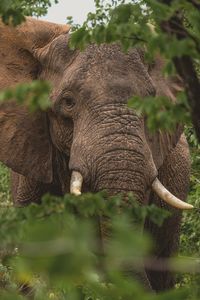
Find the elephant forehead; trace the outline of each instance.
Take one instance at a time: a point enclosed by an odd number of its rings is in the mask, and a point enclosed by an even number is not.
[[[80,96],[88,98],[94,98],[105,92],[107,96],[115,96],[120,99],[124,98],[124,100],[135,94],[143,96],[155,94],[155,88],[144,64],[138,49],[133,49],[126,54],[121,50],[120,46],[116,44],[108,45],[103,45],[98,46],[96,45],[90,45],[82,52],[77,51],[70,63],[65,69],[64,73],[60,76],[55,86],[57,92],[54,94],[62,94],[66,90],[70,90],[78,92]],[[55,95],[55,99],[58,97]]]
[[[116,44],[106,45],[104,44],[100,45],[96,45],[92,44],[87,47],[83,52],[79,51],[73,52],[73,63],[67,64],[65,70],[68,71],[70,65],[70,69],[80,69],[85,72],[94,68],[95,66],[105,71],[109,69],[114,71],[115,69],[122,70],[126,70],[127,74],[127,66],[134,66],[136,69],[141,62],[141,58],[139,53],[137,49],[133,49],[126,54],[122,51],[120,46]],[[67,58],[66,61],[67,63]]]
[[[66,67],[64,76],[70,81],[74,79],[79,80],[86,79],[90,77],[97,79],[97,78],[102,79],[106,76],[115,76],[116,78],[121,77],[125,77],[130,76],[130,78],[135,75],[136,76],[144,71],[144,65],[141,59],[141,57],[137,49],[132,49],[129,53],[125,54],[121,49],[119,45],[114,44],[110,45],[102,45],[98,46],[96,45],[92,45],[88,46],[84,52],[77,52],[72,63]]]
[[[121,91],[125,97],[125,95],[130,96],[131,93],[145,96],[151,94],[155,94],[155,88],[146,68],[142,61],[138,52],[135,48],[128,54],[123,53],[120,49],[118,45],[107,46],[103,45],[99,47],[93,45],[88,47],[87,51],[79,54],[71,65],[66,70],[66,72],[62,82],[63,90],[66,86],[71,87],[76,87],[79,91],[93,90],[94,92],[98,90],[112,93],[117,91]],[[92,51],[94,48],[93,54],[92,56]]]
[[[97,61],[102,61],[117,60],[122,61],[126,60],[128,61],[131,56],[135,62],[138,58],[138,53],[137,49],[133,49],[127,53],[123,52],[120,45],[118,44],[104,44],[98,45],[92,44],[87,47],[87,49],[83,52],[83,56],[88,62],[89,60],[91,64]]]

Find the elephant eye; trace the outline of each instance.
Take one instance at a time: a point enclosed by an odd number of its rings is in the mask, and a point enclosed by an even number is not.
[[[75,100],[72,96],[68,96],[66,97],[65,98],[65,104],[67,107],[67,109],[72,109],[75,105]]]

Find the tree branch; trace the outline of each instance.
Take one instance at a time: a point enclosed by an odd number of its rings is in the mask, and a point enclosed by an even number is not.
[[[180,57],[179,56],[172,58],[176,69],[184,84],[186,93],[191,110],[192,121],[199,141],[200,141],[200,82],[195,68],[193,59],[188,55],[184,55]],[[186,38],[192,38],[185,28],[183,24],[182,18],[182,14],[180,12],[176,12],[174,16],[173,16],[167,21],[161,22],[161,27],[163,31],[172,36],[176,36],[179,41]],[[172,1],[170,0],[163,0],[162,2],[166,4],[170,5]],[[200,44],[196,43],[197,51],[200,53],[199,45]],[[197,5],[197,1],[193,0],[190,3]]]

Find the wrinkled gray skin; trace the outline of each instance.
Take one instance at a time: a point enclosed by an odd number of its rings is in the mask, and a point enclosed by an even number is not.
[[[133,49],[128,54],[124,54],[118,45],[91,45],[83,52],[68,50],[68,34],[54,28],[51,24],[30,19],[26,27],[19,27],[18,32],[22,31],[27,40],[31,39],[31,45],[24,43],[25,52],[22,48],[17,53],[13,50],[7,63],[6,71],[10,72],[8,65],[18,69],[8,74],[8,80],[3,79],[2,87],[11,85],[14,74],[17,82],[29,81],[34,78],[49,80],[53,86],[51,95],[52,107],[48,112],[40,112],[34,115],[29,115],[25,108],[7,104],[1,106],[0,119],[1,132],[0,137],[0,159],[12,169],[12,188],[14,202],[18,205],[24,205],[31,202],[39,202],[45,192],[50,192],[59,195],[69,192],[69,185],[71,170],[79,171],[84,177],[83,190],[95,192],[105,189],[111,194],[133,191],[139,201],[143,204],[155,203],[159,206],[168,208],[173,211],[173,216],[165,222],[163,226],[159,228],[146,219],[145,227],[153,236],[156,242],[156,247],[154,253],[157,258],[168,257],[177,251],[179,235],[179,228],[181,215],[179,211],[168,207],[151,192],[151,184],[157,175],[162,183],[172,192],[184,201],[187,195],[189,172],[189,156],[187,143],[180,127],[172,135],[158,132],[153,135],[149,134],[146,128],[144,118],[138,116],[126,106],[128,99],[133,95],[147,96],[159,94],[170,96],[173,100],[176,90],[177,83],[171,80],[164,79],[161,72],[163,61],[159,58],[151,65],[145,63],[142,50]],[[167,272],[142,271],[139,275],[145,285],[158,291],[173,287],[173,277]],[[1,45],[5,45],[8,41],[3,35]],[[30,29],[34,26],[36,32],[29,34]],[[15,39],[13,49],[18,47]],[[48,32],[55,31],[54,35]],[[6,47],[1,50],[6,52]]]

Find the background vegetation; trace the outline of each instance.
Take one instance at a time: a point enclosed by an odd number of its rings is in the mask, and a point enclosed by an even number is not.
[[[138,283],[137,278],[129,277],[127,267],[132,266],[136,271],[140,271],[142,261],[151,259],[148,254],[153,246],[150,237],[140,235],[138,227],[147,215],[154,222],[160,226],[169,213],[152,206],[141,208],[135,203],[133,195],[130,194],[131,209],[122,202],[119,196],[108,199],[105,193],[83,195],[78,198],[68,195],[61,199],[46,195],[41,206],[34,205],[19,209],[11,207],[9,191],[9,175],[7,169],[0,165],[0,268],[0,299],[54,299],[87,300],[120,299],[160,300],[177,299],[200,299],[199,251],[200,235],[199,211],[184,213],[179,257],[169,262],[170,268],[178,272],[177,288],[171,291],[157,295],[148,292]],[[147,99],[143,107],[139,98],[129,102],[134,108],[148,116],[150,129],[154,129],[159,125],[165,124],[164,129],[172,130],[177,122],[185,124],[193,123],[198,137],[199,135],[199,125],[197,121],[200,117],[198,108],[199,86],[198,68],[200,61],[200,17],[198,0],[168,1],[147,0],[142,2],[113,0],[106,4],[102,1],[96,0],[96,14],[89,14],[84,25],[72,34],[71,46],[83,49],[90,42],[103,43],[120,42],[125,51],[134,46],[144,46],[147,50],[147,59],[151,60],[158,51],[169,60],[165,68],[165,74],[175,75],[177,71],[186,91],[179,93],[176,105],[170,105],[167,99],[157,99],[158,105],[154,105],[156,99]],[[0,4],[0,14],[5,23],[16,25],[24,20],[24,15],[45,15],[51,1],[40,0],[34,1],[3,0]],[[4,91],[0,96],[0,101],[7,101],[17,93],[17,100],[21,103],[30,95],[34,96],[28,102],[32,109],[44,109],[48,106],[47,95],[49,86],[36,82],[29,86],[23,85],[14,90]],[[200,169],[200,148],[192,126],[187,124],[186,133],[191,148],[192,170],[190,194],[188,200],[199,208],[200,183],[198,176]],[[104,245],[97,237],[98,221],[106,217],[111,220],[109,229],[112,233],[112,238]],[[149,24],[153,24],[154,30]]]

